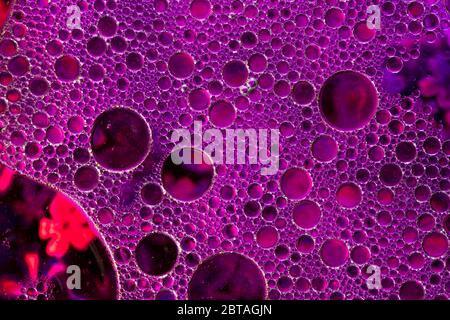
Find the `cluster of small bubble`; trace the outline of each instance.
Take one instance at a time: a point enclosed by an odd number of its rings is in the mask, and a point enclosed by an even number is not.
[[[81,204],[100,230],[117,265],[122,298],[151,299],[225,298],[310,299],[447,299],[450,295],[450,266],[448,237],[450,233],[449,165],[450,141],[430,104],[416,87],[407,94],[386,94],[383,84],[384,73],[398,74],[405,63],[420,57],[421,42],[432,43],[442,38],[449,29],[448,13],[442,1],[340,1],[336,0],[296,1],[183,0],[177,1],[158,0],[16,1],[0,41],[0,160],[20,172],[60,189]],[[267,128],[280,130],[279,172],[271,176],[261,176],[259,165],[206,164],[198,168],[175,166],[168,157],[174,146],[170,133],[177,128],[193,129],[194,121],[201,121],[204,128]],[[368,28],[369,6],[375,5],[380,9],[381,29]],[[368,287],[370,265],[380,267],[380,286]],[[214,277],[227,277],[227,290],[218,286],[226,280],[212,278],[210,265],[223,270]],[[65,10],[74,4],[79,8],[71,12]]]

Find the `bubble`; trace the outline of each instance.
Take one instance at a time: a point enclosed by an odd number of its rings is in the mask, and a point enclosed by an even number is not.
[[[416,155],[416,148],[414,144],[410,142],[400,142],[396,147],[395,151],[396,153],[397,158],[402,162],[408,163],[415,159]]]
[[[433,232],[428,234],[424,237],[422,244],[423,249],[427,255],[431,256],[432,257],[439,257],[443,255],[447,252],[448,248],[448,239],[442,234],[437,232]]]
[[[432,209],[437,212],[443,212],[447,211],[450,207],[450,199],[448,195],[446,193],[442,192],[436,192],[431,196],[430,203]]]
[[[331,161],[335,159],[338,153],[338,146],[335,140],[331,136],[324,135],[317,137],[314,141],[312,145],[311,150],[313,157],[319,161],[323,162],[327,162]]]
[[[335,28],[340,27],[343,23],[345,19],[345,16],[341,9],[337,8],[331,8],[326,11],[325,16],[325,23],[330,27]]]
[[[399,184],[402,178],[403,174],[401,168],[396,164],[390,163],[382,166],[380,170],[379,177],[382,183],[387,186],[395,186]]]
[[[222,71],[222,75],[223,79],[228,86],[233,87],[239,87],[245,84],[248,78],[248,71],[245,63],[239,60],[234,60],[227,62],[224,66]]]
[[[117,171],[130,169],[137,166],[143,161],[150,151],[151,135],[146,122],[140,115],[131,109],[121,107],[117,107],[106,111],[97,116],[92,127],[91,136],[91,147],[94,158],[101,166],[107,169]]]
[[[212,161],[207,154],[200,150],[189,148],[184,148],[178,151],[182,158],[185,153],[190,154],[190,163],[175,164],[170,155],[167,158],[163,163],[161,175],[162,183],[165,190],[175,199],[183,201],[193,201],[203,196],[213,184],[214,168]],[[194,163],[197,158],[199,159],[198,164]]]
[[[134,71],[138,70],[142,68],[144,63],[143,57],[138,53],[134,52],[130,53],[129,53],[126,58],[126,64],[129,69]]]
[[[7,67],[9,72],[13,75],[19,77],[24,75],[28,72],[30,68],[30,64],[27,58],[22,56],[18,56],[11,58],[8,62]]]
[[[405,300],[420,300],[424,299],[425,291],[423,287],[419,282],[411,280],[412,281],[407,281],[402,284],[399,291],[400,299]]]
[[[352,260],[356,263],[359,264],[364,264],[368,262],[370,258],[371,254],[369,249],[367,247],[363,246],[357,246],[353,248],[350,255]]]
[[[403,62],[400,58],[396,57],[392,57],[388,59],[386,63],[386,67],[389,71],[393,73],[397,73],[400,72],[403,67]]]
[[[219,100],[211,105],[209,112],[209,118],[212,124],[217,127],[222,128],[229,127],[234,121],[236,117],[236,111],[233,105],[227,101],[223,100]]]
[[[190,5],[190,12],[193,17],[199,20],[202,20],[208,18],[212,11],[211,4],[208,0],[193,0]]]
[[[99,57],[103,55],[106,51],[107,47],[106,41],[102,38],[97,36],[92,38],[88,40],[87,45],[87,50],[90,55],[94,57]]]
[[[301,228],[306,229],[311,229],[315,227],[319,223],[321,216],[321,211],[319,206],[315,202],[308,200],[303,200],[295,205],[293,209],[293,217],[295,224]]]
[[[319,94],[319,105],[322,116],[326,122],[334,128],[345,131],[350,131],[362,128],[366,126],[375,113],[378,103],[377,91],[371,81],[365,75],[352,71],[342,71],[332,75],[323,84]]]
[[[310,193],[312,186],[312,180],[309,173],[303,169],[299,168],[290,168],[283,173],[280,180],[280,186],[281,190],[289,199],[294,200],[300,200],[306,197]]]
[[[178,247],[175,241],[167,235],[160,233],[152,233],[140,240],[135,250],[135,255],[136,261],[140,269],[146,274],[154,276],[161,276],[171,271],[177,262],[178,252]]]
[[[168,63],[168,67],[170,72],[175,78],[180,79],[185,79],[191,76],[194,71],[194,60],[191,55],[185,52],[180,52],[173,54],[170,58]]]
[[[188,100],[190,107],[194,110],[199,111],[207,109],[209,107],[211,100],[209,92],[205,89],[199,88],[193,90],[189,93]]]
[[[306,81],[297,81],[299,82],[295,83],[292,89],[292,97],[295,102],[300,105],[306,105],[310,104],[313,100],[315,96],[315,90],[313,86],[310,82]]]
[[[93,189],[97,186],[99,181],[99,177],[98,173],[96,169],[90,166],[83,166],[85,167],[81,167],[75,172],[74,179],[74,183],[78,189],[82,190],[83,191],[89,191]]]
[[[375,38],[376,33],[376,29],[372,29],[368,28],[367,23],[366,21],[363,21],[359,22],[355,25],[353,30],[353,34],[357,40],[363,43],[365,43],[369,42]]]
[[[65,55],[57,59],[54,66],[56,75],[60,80],[69,82],[75,80],[79,77],[81,70],[80,64],[77,58],[69,55]]]
[[[303,235],[298,238],[296,246],[298,251],[305,254],[311,253],[313,251],[315,243],[314,244],[314,240],[311,236],[307,235]]]
[[[118,26],[116,21],[113,17],[105,16],[101,18],[100,17],[98,24],[98,29],[100,34],[104,37],[110,37],[114,36],[117,31]]]
[[[143,186],[141,190],[141,197],[144,203],[148,205],[156,205],[161,202],[163,195],[162,189],[161,188],[158,184],[154,183],[148,183]]]
[[[342,240],[336,239],[327,239],[323,244],[320,250],[320,256],[323,261],[327,266],[334,267],[339,267],[345,264],[349,257],[349,253],[348,249],[346,245]]]
[[[250,259],[238,253],[225,253],[212,256],[201,263],[194,273],[189,283],[188,292],[188,298],[191,300],[264,300],[266,296],[266,284],[264,276],[258,266]]]
[[[265,56],[263,54],[259,53],[254,53],[256,54],[251,55],[249,59],[248,60],[248,65],[251,72],[258,73],[263,72],[267,67],[267,60]]]
[[[358,206],[362,200],[362,192],[359,186],[353,183],[349,182],[347,183],[341,184],[338,188],[336,192],[336,199],[339,205],[340,205],[345,208],[354,208]]]
[[[261,228],[260,228],[256,234],[256,240],[259,246],[263,248],[270,248],[276,245],[279,239],[279,235],[277,230],[274,227],[270,226],[265,226]]]
[[[46,94],[47,93],[49,89],[49,85],[46,79],[38,77],[32,79],[29,84],[30,92],[35,95],[37,96],[41,96]]]
[[[247,49],[251,49],[255,47],[258,43],[258,39],[256,35],[253,32],[247,31],[243,33],[242,34],[240,39],[243,47]]]

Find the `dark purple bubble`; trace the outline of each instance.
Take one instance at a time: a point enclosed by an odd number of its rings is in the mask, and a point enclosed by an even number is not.
[[[202,262],[193,275],[189,283],[188,292],[188,298],[191,300],[263,300],[266,296],[266,284],[264,276],[258,266],[250,259],[238,253],[226,253],[213,256]]]
[[[135,251],[135,256],[137,264],[142,271],[149,275],[156,276],[160,276],[171,271],[175,265],[178,255],[178,247],[174,240],[170,237],[161,233],[153,233],[143,238],[138,244]]]
[[[334,74],[325,81],[320,91],[319,98],[319,105],[322,116],[326,122],[334,128],[345,131],[350,131],[362,128],[370,121],[374,114],[378,105],[378,94],[373,84],[365,75],[352,71],[342,71]]]
[[[96,119],[93,125],[91,133],[91,148],[95,159],[102,167],[112,170],[126,170],[134,167],[140,164],[145,158],[150,151],[151,137],[150,131],[144,119],[137,113],[131,109],[118,107],[101,113]]]

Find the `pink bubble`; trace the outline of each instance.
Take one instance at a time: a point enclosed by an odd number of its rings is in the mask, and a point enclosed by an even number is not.
[[[278,242],[279,236],[278,232],[274,227],[270,226],[265,226],[261,228],[257,232],[256,236],[256,240],[259,246],[263,248],[270,248],[274,246]]]
[[[338,151],[338,146],[335,140],[331,136],[323,135],[316,138],[312,145],[311,149],[313,157],[322,162],[327,162],[331,161],[336,158]]]
[[[364,264],[368,262],[371,256],[371,254],[368,248],[364,246],[357,246],[353,248],[351,252],[351,258],[355,263],[360,264]]]
[[[445,235],[442,234],[437,232],[431,232],[425,236],[422,243],[422,247],[426,254],[432,257],[439,257],[443,255],[447,252],[449,244],[448,245],[448,240]]]
[[[61,57],[56,60],[54,68],[55,68],[55,72],[58,78],[63,81],[72,81],[76,80],[79,76],[81,71],[80,72],[81,67],[79,62],[77,58],[72,56],[67,55]]]
[[[360,203],[362,199],[362,193],[360,187],[353,183],[349,182],[340,185],[336,193],[336,199],[339,205],[346,208],[353,208],[357,207]]]
[[[303,200],[295,205],[293,209],[293,218],[295,223],[301,228],[306,229],[310,229],[315,227],[319,223],[321,216],[321,211],[319,206],[315,202],[308,200]]]
[[[222,75],[223,79],[228,86],[233,87],[239,87],[243,85],[247,81],[248,77],[248,71],[245,63],[239,60],[233,60],[226,63],[222,71]]]
[[[193,17],[199,20],[202,20],[207,18],[211,13],[211,3],[207,0],[193,0],[190,5],[190,12]]]
[[[346,245],[342,240],[336,239],[327,239],[323,244],[320,250],[320,256],[324,263],[328,266],[333,267],[337,267],[341,266],[346,263],[349,257],[349,253],[348,249]]]
[[[369,29],[367,26],[367,22],[365,21],[361,21],[356,24],[353,30],[353,33],[356,39],[361,42],[364,43],[371,41],[375,37],[376,31],[375,29]]]
[[[330,27],[335,28],[340,27],[343,23],[345,19],[345,16],[341,9],[337,8],[330,8],[325,14],[325,23]]]
[[[194,110],[199,111],[204,110],[208,108],[211,100],[209,92],[206,89],[200,88],[192,90],[189,94],[188,99],[189,106]]]
[[[284,172],[280,179],[280,186],[281,190],[289,199],[294,200],[300,200],[306,197],[310,193],[312,186],[312,180],[309,173],[305,170],[300,168],[290,168]]]
[[[234,121],[236,117],[236,111],[233,105],[227,101],[224,100],[220,100],[211,105],[209,112],[209,117],[212,124],[220,128],[224,128],[230,126]]]
[[[185,52],[178,52],[171,56],[168,63],[168,67],[170,72],[175,78],[180,79],[184,79],[189,77],[193,73],[194,69],[194,60],[191,55]]]

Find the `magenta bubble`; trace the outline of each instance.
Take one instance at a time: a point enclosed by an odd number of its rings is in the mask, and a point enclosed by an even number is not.
[[[437,212],[443,212],[447,211],[450,207],[450,199],[448,195],[446,193],[442,192],[434,192],[430,199],[430,205],[433,210]]]
[[[264,226],[259,229],[256,234],[256,241],[260,247],[265,248],[270,248],[274,246],[275,246],[279,239],[279,235],[277,229],[271,226]]]
[[[447,252],[449,244],[448,241],[447,237],[443,234],[437,232],[433,232],[428,234],[424,237],[424,238],[422,242],[422,247],[426,254],[432,257],[439,257],[443,255]]]
[[[319,206],[315,202],[308,200],[303,200],[295,205],[293,209],[293,219],[297,226],[304,229],[310,229],[315,227],[319,223],[321,216],[321,210]]]
[[[233,105],[227,101],[223,100],[219,100],[211,105],[209,112],[209,118],[212,124],[220,128],[224,128],[230,126],[234,121],[236,117],[236,111]]]
[[[56,75],[59,79],[63,81],[67,81],[67,82],[76,80],[79,76],[81,71],[80,63],[76,57],[66,55],[57,59],[54,66]]]
[[[325,23],[330,27],[335,28],[340,27],[343,23],[345,19],[345,15],[341,9],[337,8],[331,8],[326,11],[325,16]]]
[[[162,199],[163,195],[163,192],[161,188],[158,184],[154,183],[147,183],[142,187],[141,192],[141,197],[143,202],[148,205],[156,205],[160,203]]]
[[[208,18],[208,17],[212,12],[212,8],[211,3],[207,0],[193,0],[190,5],[190,12],[193,17],[199,20],[202,20]]]
[[[300,200],[306,197],[310,193],[312,186],[312,180],[310,174],[306,170],[299,168],[290,168],[284,172],[280,179],[280,186],[281,190],[289,199],[294,200]]]
[[[353,34],[358,41],[364,43],[366,43],[374,39],[376,33],[376,29],[372,29],[368,28],[367,23],[366,21],[362,21],[360,22],[359,22],[355,25],[353,30]]]
[[[299,238],[296,245],[297,249],[300,253],[306,253],[304,254],[311,253],[314,249],[315,243],[313,238],[311,236],[307,235],[303,235],[299,237]]]
[[[344,265],[347,261],[349,257],[349,253],[348,249],[346,245],[342,240],[336,239],[327,239],[323,244],[320,250],[320,256],[323,261],[327,266],[334,267],[338,267]]]
[[[311,150],[313,157],[319,161],[323,162],[327,162],[331,161],[337,157],[338,151],[338,146],[335,140],[331,136],[324,135],[317,137],[314,141],[312,145]]]
[[[12,75],[17,76],[19,77],[24,75],[28,72],[30,68],[30,64],[27,58],[23,56],[15,56],[8,61],[7,67],[9,71]]]
[[[191,91],[188,96],[188,102],[190,107],[194,110],[199,111],[207,109],[210,105],[211,99],[211,97],[207,89],[199,88]]]
[[[194,71],[194,60],[191,55],[185,52],[180,52],[173,54],[170,58],[168,63],[168,67],[170,72],[175,78],[180,79],[185,79],[191,76]]]
[[[348,183],[344,183],[339,186],[336,192],[336,199],[339,205],[340,205],[345,208],[353,208],[357,207],[360,203],[362,199],[362,192],[359,186],[353,183],[349,182]]]
[[[252,72],[259,73],[264,71],[267,67],[267,59],[263,54],[259,53],[254,53],[256,54],[251,55],[249,59],[248,60],[248,64],[249,68]]]

